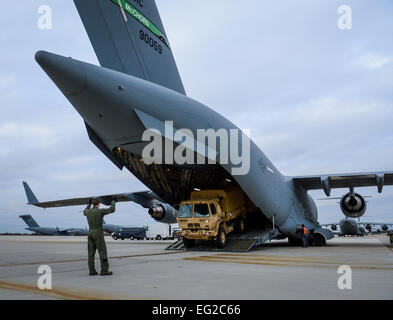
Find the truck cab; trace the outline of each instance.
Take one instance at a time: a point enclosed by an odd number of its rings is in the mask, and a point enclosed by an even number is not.
[[[191,194],[191,200],[183,201],[180,205],[177,217],[177,222],[181,230],[178,234],[183,237],[183,242],[186,247],[192,247],[196,240],[215,241],[217,247],[221,248],[226,245],[227,235],[237,226],[240,231],[244,231],[244,222],[246,214],[251,208],[251,207],[239,189],[235,190],[214,190],[196,191]]]

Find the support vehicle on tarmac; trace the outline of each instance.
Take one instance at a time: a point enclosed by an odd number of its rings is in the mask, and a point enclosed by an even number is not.
[[[180,228],[179,235],[183,237],[183,242],[186,247],[192,247],[196,240],[211,240],[215,241],[217,247],[222,248],[226,245],[227,235],[235,229],[243,233],[245,227],[245,221],[247,213],[252,212],[255,208],[245,195],[240,188],[228,188],[224,190],[214,190],[192,191],[190,200],[181,202],[178,214],[177,221]]]
[[[155,223],[156,224],[152,224],[144,226],[144,227],[146,231],[146,238],[152,240],[166,240],[173,239],[171,225],[167,224]]]
[[[120,240],[128,239],[132,240],[136,239],[138,240],[142,240],[147,237],[146,236],[146,232],[145,228],[133,227],[129,228],[122,228],[117,231],[112,233],[111,237],[115,240],[122,239]]]

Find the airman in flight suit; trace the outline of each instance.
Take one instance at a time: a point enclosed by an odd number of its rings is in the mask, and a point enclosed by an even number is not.
[[[103,232],[102,228],[104,215],[106,215],[115,212],[115,201],[112,201],[110,208],[106,209],[99,209],[100,204],[100,200],[98,198],[94,198],[88,205],[84,211],[84,215],[86,216],[89,226],[88,239],[88,261],[89,271],[91,276],[98,274],[95,268],[94,263],[95,253],[97,249],[100,257],[101,265],[101,271],[100,275],[110,275],[114,274],[109,270],[109,265],[107,255],[107,251]],[[91,204],[93,204],[93,208],[91,208]]]

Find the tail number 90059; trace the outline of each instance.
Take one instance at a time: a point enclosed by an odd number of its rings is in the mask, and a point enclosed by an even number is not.
[[[139,38],[142,40],[152,48],[160,54],[162,54],[162,46],[156,41],[146,33],[142,30],[140,30],[139,33]]]

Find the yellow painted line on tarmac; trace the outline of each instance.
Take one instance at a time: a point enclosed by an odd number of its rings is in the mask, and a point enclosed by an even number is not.
[[[352,269],[379,270],[393,270],[393,265],[390,264],[386,265],[379,264],[359,263],[338,262],[314,261],[305,261],[289,259],[288,260],[282,259],[278,260],[272,259],[248,259],[245,255],[245,258],[235,257],[224,257],[221,255],[216,255],[212,256],[206,256],[183,258],[184,260],[193,261],[211,262],[224,263],[231,263],[253,265],[258,265],[279,266],[283,267],[287,266],[296,267],[326,268],[336,268],[340,265],[350,265]]]
[[[297,256],[299,255],[294,256],[290,256],[274,255],[275,254],[269,255],[258,254],[242,253],[232,253],[227,252],[223,253],[217,254],[217,256],[234,256],[247,257],[268,258],[278,258],[289,259],[293,258],[294,259],[311,260],[318,259],[323,260],[330,261],[333,259],[340,259],[340,257],[327,256],[323,257],[317,256],[319,257],[311,256]]]
[[[92,292],[91,293],[85,292],[72,292],[68,290],[51,289],[49,290],[42,290],[35,286],[10,282],[0,281],[0,289],[3,289],[15,291],[19,291],[29,293],[37,294],[50,297],[57,299],[74,300],[109,300],[116,299],[116,297],[107,296],[105,297],[103,296],[97,297],[97,294]]]
[[[393,267],[393,264],[380,263],[352,261],[344,260],[346,261],[340,260],[333,260],[328,258],[327,257],[328,261],[321,260],[317,260],[313,257],[309,257],[305,258],[288,256],[287,257],[279,256],[281,257],[273,256],[244,255],[228,254],[219,254],[215,256],[221,259],[236,259],[247,260],[254,261],[252,260],[261,261],[270,261],[285,262],[306,263],[327,264],[340,265],[345,264],[349,264],[353,265],[358,264],[363,264],[379,266],[384,266]]]

